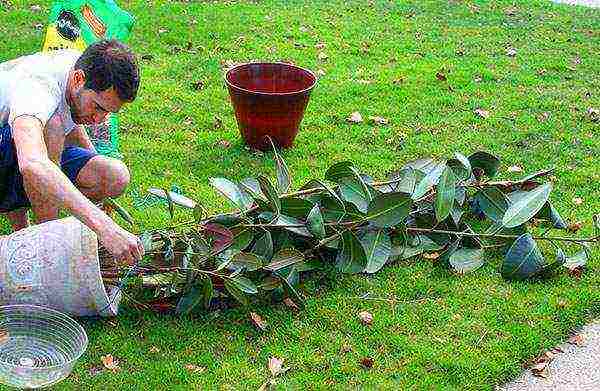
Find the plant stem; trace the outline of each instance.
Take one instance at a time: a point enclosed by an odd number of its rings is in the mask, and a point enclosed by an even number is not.
[[[407,227],[407,231],[414,232],[437,233],[480,238],[483,237],[492,238],[515,239],[521,236],[519,235],[490,234],[478,233],[469,233],[461,231],[455,231],[441,230],[425,228]],[[587,238],[571,238],[565,237],[543,236],[532,236],[533,239],[538,240],[563,241],[567,242],[582,243],[596,242],[600,241],[600,234],[599,236]]]

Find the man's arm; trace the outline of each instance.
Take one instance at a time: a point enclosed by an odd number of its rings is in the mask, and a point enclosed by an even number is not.
[[[66,137],[65,144],[70,145],[79,146],[92,151],[97,152],[83,126],[77,124]]]
[[[131,263],[142,258],[143,252],[143,247],[137,237],[123,229],[119,226],[80,192],[76,188],[55,164],[49,159],[47,150],[42,135],[42,122],[33,116],[23,115],[16,118],[12,124],[12,132],[18,158],[19,168],[27,191],[28,187],[38,192],[43,192],[52,204],[69,210],[73,215],[97,233],[99,240],[116,259]]]

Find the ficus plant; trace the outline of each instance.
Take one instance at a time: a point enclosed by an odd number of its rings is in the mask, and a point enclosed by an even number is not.
[[[198,306],[209,307],[213,298],[227,296],[245,305],[258,296],[273,295],[279,298],[289,297],[300,305],[304,299],[299,285],[305,272],[331,264],[341,273],[375,273],[388,264],[422,255],[461,274],[474,271],[485,263],[487,251],[501,252],[504,258],[499,272],[508,280],[523,280],[551,275],[561,269],[581,269],[590,255],[590,245],[600,239],[600,217],[594,217],[594,236],[583,238],[556,234],[569,228],[550,200],[552,185],[546,179],[552,170],[539,171],[515,181],[494,181],[501,161],[490,153],[479,151],[467,156],[457,153],[447,159],[424,158],[406,163],[384,181],[376,181],[348,161],[336,163],[326,171],[324,179],[312,179],[293,192],[291,172],[275,147],[276,177],[259,176],[236,181],[224,178],[210,178],[211,185],[236,207],[234,212],[208,216],[201,204],[179,194],[152,188],[151,193],[166,200],[172,216],[175,206],[187,207],[194,219],[168,228],[147,231],[140,235],[147,254],[143,261],[126,274],[138,276],[145,291],[144,297],[160,301],[180,313],[188,313]],[[102,265],[105,282],[112,283],[127,272],[106,261]],[[118,213],[129,219],[124,211],[117,209]]]

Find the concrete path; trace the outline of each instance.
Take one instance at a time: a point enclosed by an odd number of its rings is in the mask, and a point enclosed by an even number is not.
[[[562,3],[574,5],[578,5],[590,7],[595,8],[600,8],[600,0],[552,0],[556,3]]]
[[[529,369],[513,382],[497,388],[498,391],[594,391],[600,390],[600,320],[584,327],[578,334],[582,337],[580,346],[567,343],[559,346],[564,352],[555,354],[554,358],[548,365],[547,378],[534,376]]]

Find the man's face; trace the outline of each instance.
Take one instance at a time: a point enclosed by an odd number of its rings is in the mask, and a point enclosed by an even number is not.
[[[84,124],[86,125],[103,123],[109,113],[115,113],[119,111],[123,104],[113,86],[105,91],[96,92],[83,86],[85,79],[81,80],[76,78],[72,86],[69,103],[70,108],[73,121],[78,124]]]

